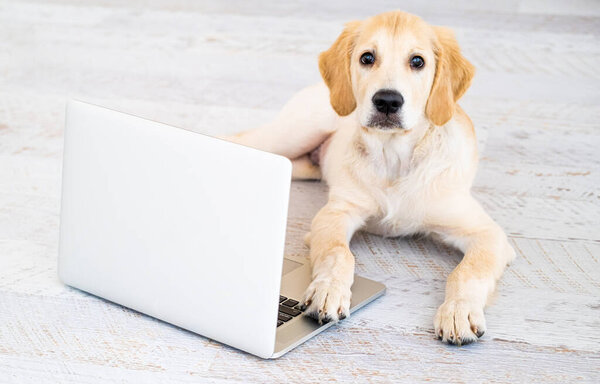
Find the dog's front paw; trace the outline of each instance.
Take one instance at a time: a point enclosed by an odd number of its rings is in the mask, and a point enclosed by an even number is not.
[[[318,320],[320,324],[331,321],[336,322],[349,316],[349,312],[351,296],[351,289],[352,281],[344,281],[335,278],[329,274],[315,277],[315,278],[306,290],[303,301],[303,305],[305,308],[305,314]]]
[[[458,299],[456,300],[447,300],[439,307],[434,321],[435,335],[444,342],[446,342],[457,345],[464,345],[478,340],[484,333],[486,329],[485,320],[482,306],[468,299]]]

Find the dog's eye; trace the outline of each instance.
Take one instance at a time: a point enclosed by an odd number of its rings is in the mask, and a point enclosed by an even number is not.
[[[360,62],[364,65],[371,65],[374,63],[375,59],[374,55],[373,54],[369,52],[366,52],[362,54],[360,58]]]
[[[415,69],[419,69],[423,67],[425,63],[423,58],[420,56],[413,56],[410,61],[410,64],[411,68]]]

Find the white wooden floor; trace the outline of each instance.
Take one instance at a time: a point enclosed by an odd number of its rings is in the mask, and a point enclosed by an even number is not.
[[[545,1],[540,0],[407,2],[399,1],[243,1],[150,1],[0,0],[0,383],[203,382],[275,383],[290,382],[544,382],[600,382],[600,2],[591,0]],[[482,160],[473,192],[509,235],[519,257],[500,282],[495,304],[487,310],[488,331],[480,343],[460,348],[443,345],[433,338],[432,318],[442,299],[445,278],[461,257],[459,253],[425,239],[385,239],[360,233],[352,243],[359,273],[386,283],[388,295],[277,361],[264,361],[66,287],[58,281],[56,272],[62,140],[65,100],[79,98],[196,131],[220,134],[250,128],[271,117],[295,91],[319,79],[315,57],[334,40],[344,22],[399,7],[418,14],[430,22],[454,27],[466,54],[479,69],[473,85],[462,104],[476,124]],[[294,183],[289,224],[288,253],[306,255],[301,239],[314,213],[325,201],[325,187],[318,183]]]

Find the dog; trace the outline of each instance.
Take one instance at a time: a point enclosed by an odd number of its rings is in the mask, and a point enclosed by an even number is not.
[[[463,259],[447,278],[445,297],[434,318],[434,334],[444,342],[460,345],[478,340],[486,330],[484,308],[506,266],[514,259],[515,253],[502,229],[492,220],[470,193],[478,161],[477,146],[473,123],[457,102],[469,87],[475,72],[473,65],[463,56],[451,29],[429,25],[416,16],[398,10],[347,24],[333,45],[319,56],[319,67],[323,82],[300,91],[283,108],[275,120],[260,127],[228,138],[232,141],[292,158],[294,179],[324,179],[330,188],[328,202],[315,216],[305,240],[309,247],[313,279],[303,298],[306,311],[320,321],[338,321],[348,316],[355,265],[355,259],[349,247],[349,241],[357,230],[390,237],[424,234],[433,236],[465,253]]]

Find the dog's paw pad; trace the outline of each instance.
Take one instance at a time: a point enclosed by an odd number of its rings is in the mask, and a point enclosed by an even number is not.
[[[312,282],[306,291],[303,303],[306,315],[316,319],[320,324],[330,322],[336,322],[349,316],[349,311],[351,292],[348,284],[343,284],[333,279],[327,278],[318,278]]]
[[[438,310],[434,320],[435,336],[439,339],[450,344],[459,345],[465,345],[477,341],[485,332],[486,328],[483,308],[467,300],[448,300],[441,305]]]

